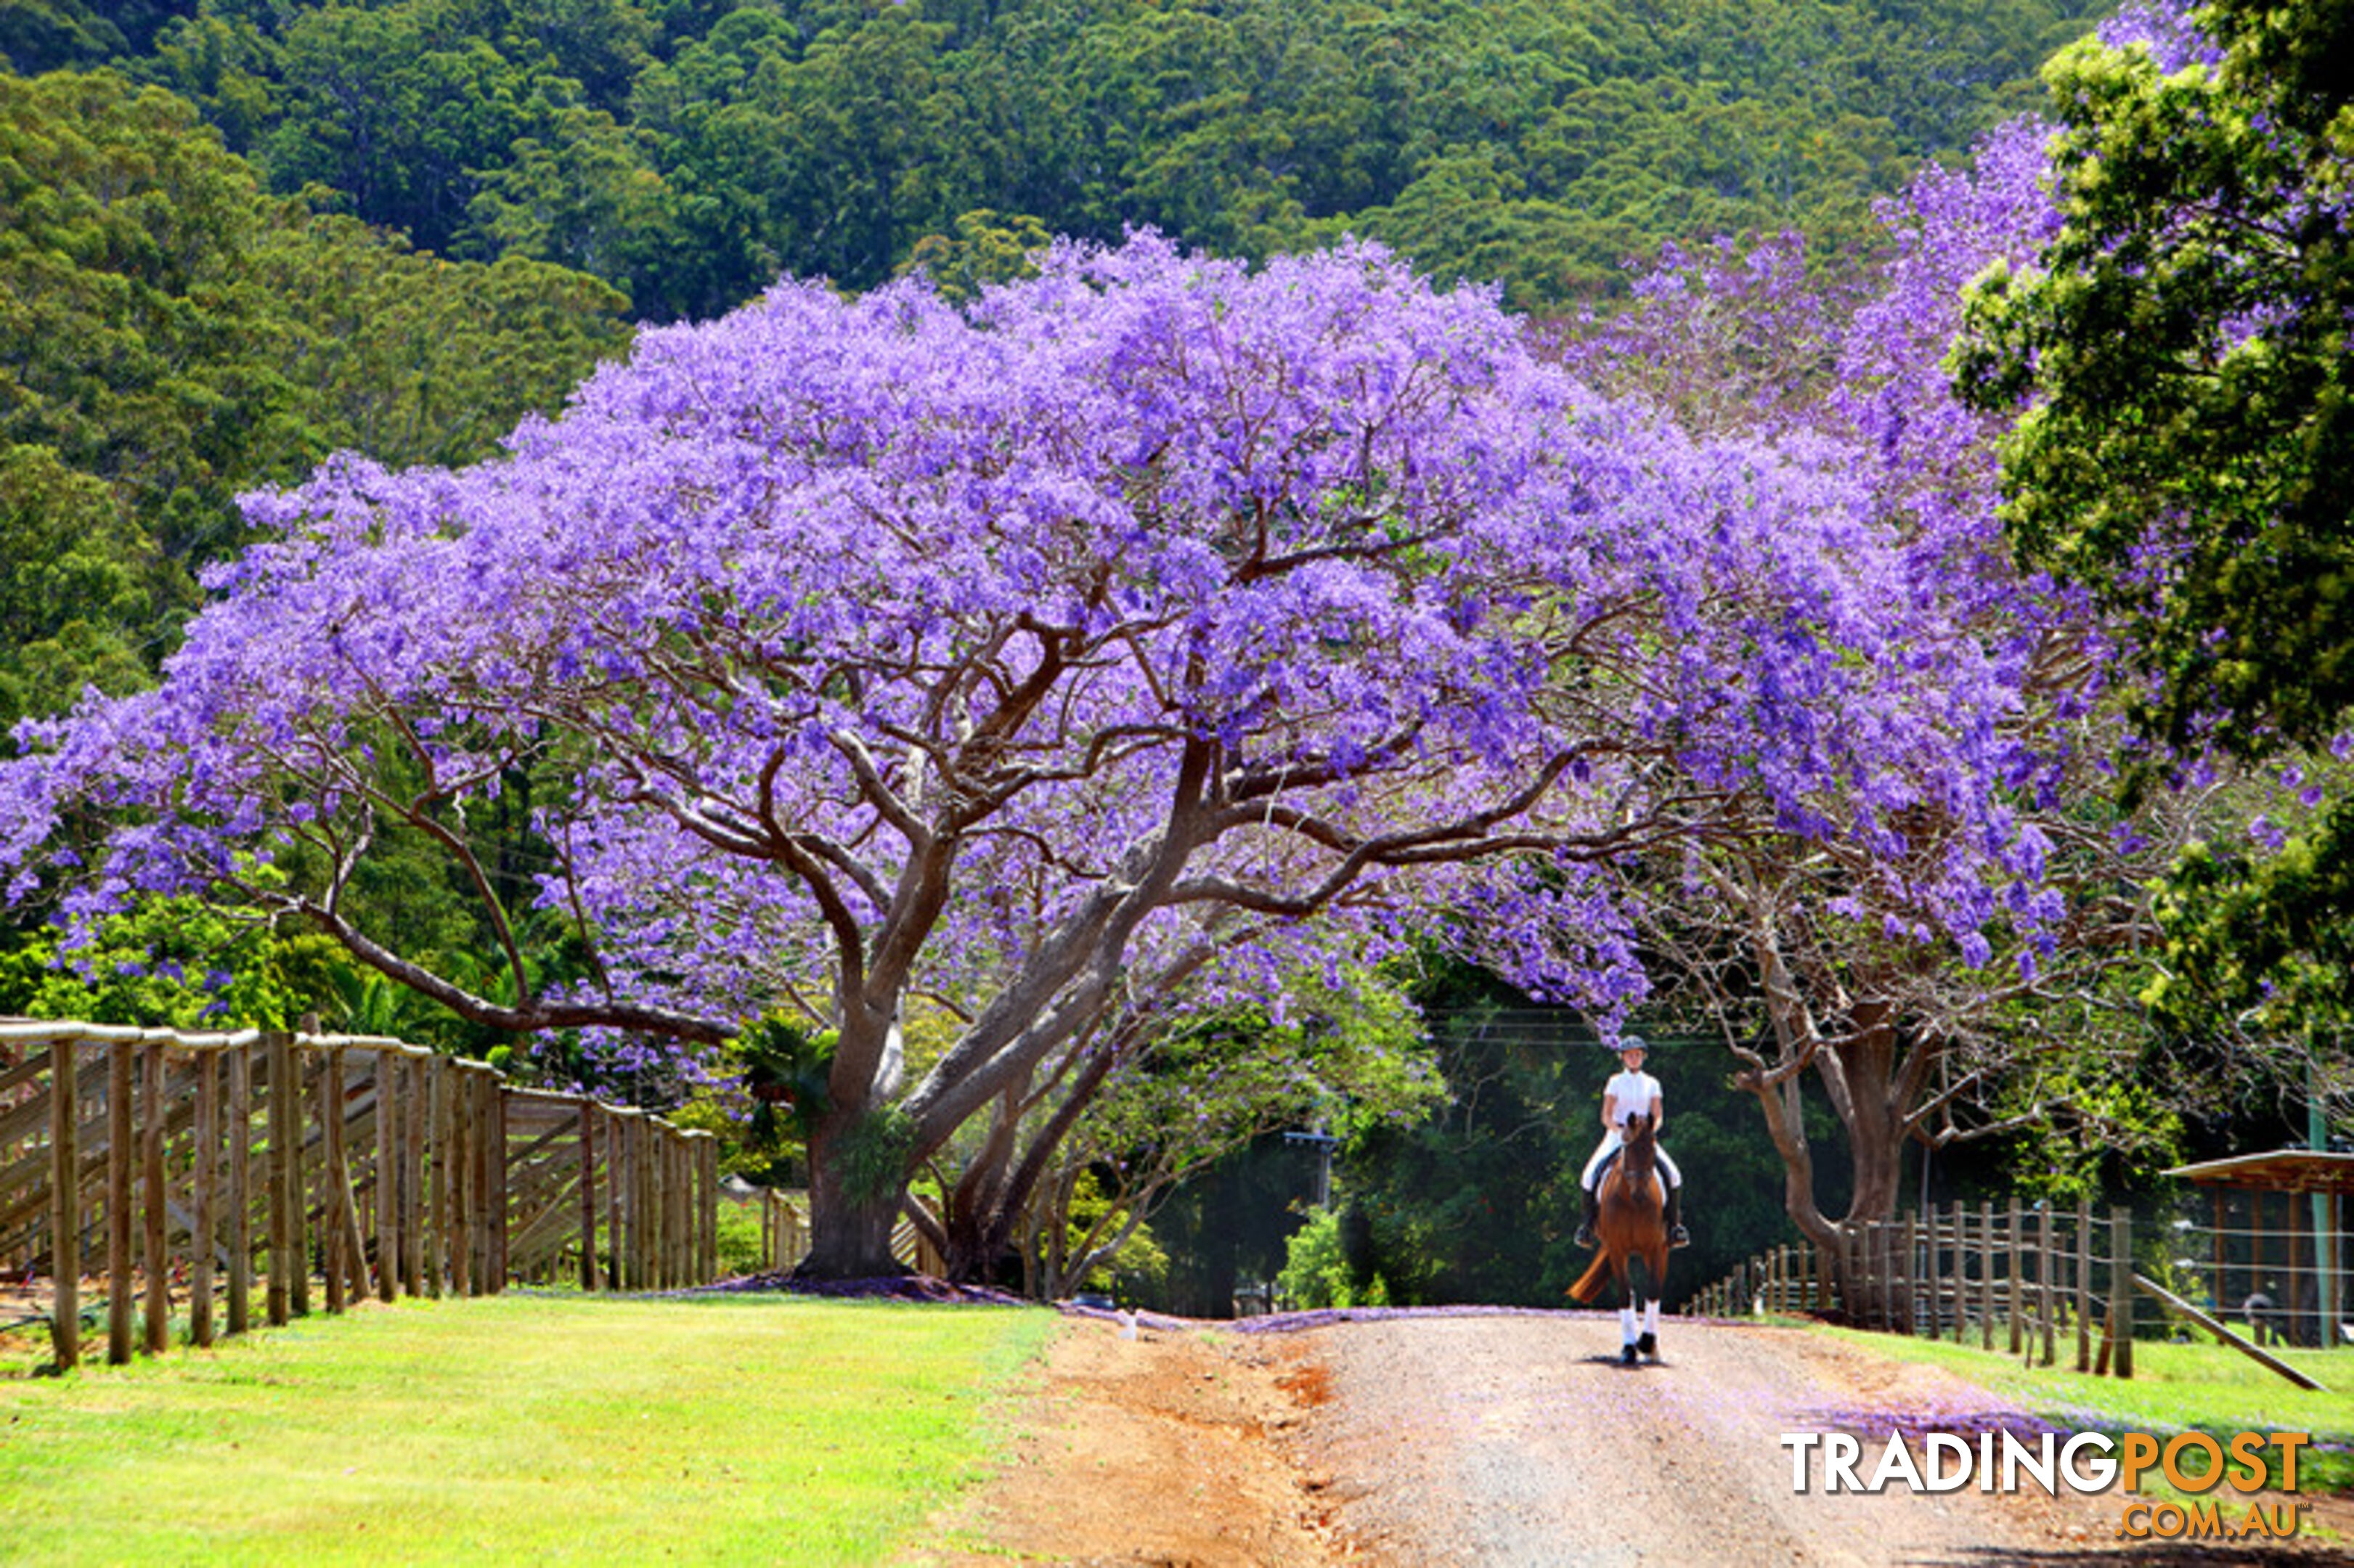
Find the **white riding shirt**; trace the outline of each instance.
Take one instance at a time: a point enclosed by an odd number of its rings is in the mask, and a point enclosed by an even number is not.
[[[1615,1097],[1616,1122],[1609,1128],[1582,1172],[1581,1185],[1591,1192],[1602,1163],[1624,1145],[1623,1124],[1631,1115],[1656,1116],[1664,1094],[1659,1080],[1646,1073],[1621,1070],[1605,1085],[1605,1097]],[[1655,1152],[1655,1160],[1669,1186],[1681,1187],[1681,1173],[1663,1148]]]

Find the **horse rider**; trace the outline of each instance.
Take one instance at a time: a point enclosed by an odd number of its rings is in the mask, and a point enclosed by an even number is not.
[[[1574,1244],[1589,1249],[1596,1245],[1596,1225],[1598,1219],[1598,1188],[1601,1176],[1624,1143],[1624,1125],[1630,1117],[1650,1115],[1655,1138],[1664,1126],[1664,1094],[1658,1080],[1642,1070],[1647,1048],[1640,1037],[1629,1034],[1622,1037],[1617,1049],[1622,1070],[1608,1080],[1603,1093],[1601,1118],[1605,1136],[1584,1169],[1581,1180],[1582,1216]],[[1681,1173],[1663,1148],[1658,1148],[1654,1157],[1665,1186],[1665,1215],[1671,1248],[1690,1245],[1691,1237],[1681,1220]]]

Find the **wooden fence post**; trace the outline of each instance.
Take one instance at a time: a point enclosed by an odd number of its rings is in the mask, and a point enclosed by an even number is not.
[[[2056,1250],[2054,1229],[2054,1211],[2047,1199],[2039,1210],[2037,1260],[2038,1302],[2041,1340],[2041,1364],[2048,1367],[2056,1363],[2056,1318],[2055,1284],[2052,1266]]]
[[[2022,1354],[2023,1280],[2024,1238],[2022,1209],[2019,1199],[2015,1193],[2009,1202],[2006,1248],[2009,1293],[2009,1355],[2019,1356]]]
[[[1951,1241],[1952,1323],[1954,1340],[1958,1345],[1966,1340],[1969,1287],[1968,1252],[1967,1245],[1967,1210],[1962,1201],[1956,1199],[1949,1205],[1949,1226]]]
[[[1993,1347],[1993,1329],[1996,1308],[1994,1271],[1996,1233],[1992,1200],[1985,1200],[1981,1202],[1978,1235],[1979,1250],[1981,1348],[1989,1352]]]
[[[310,1286],[313,1266],[311,1224],[313,1181],[308,1154],[309,1134],[304,1125],[303,1107],[309,1096],[308,1083],[313,1075],[313,1053],[299,1049],[299,1041],[290,1047],[291,1074],[287,1094],[290,1121],[288,1215],[293,1251],[292,1275],[289,1281],[292,1310],[295,1316],[308,1316],[311,1309]]]
[[[1902,1238],[1903,1249],[1901,1269],[1904,1290],[1902,1331],[1910,1336],[1919,1332],[1918,1215],[1908,1213],[1903,1221]]]
[[[717,1138],[706,1133],[696,1141],[702,1163],[700,1228],[704,1240],[704,1266],[698,1282],[708,1284],[720,1277],[718,1253],[718,1220],[720,1198]]]
[[[249,1329],[252,1247],[250,1203],[253,1150],[252,1127],[252,1044],[242,1042],[229,1047],[228,1058],[228,1201],[229,1224],[227,1330],[231,1335],[242,1334]]]
[[[642,1290],[660,1287],[651,1270],[650,1245],[653,1220],[648,1197],[652,1189],[649,1171],[643,1113],[633,1107],[628,1113],[624,1135],[630,1175],[627,1223],[629,1236],[630,1273],[633,1287]]]
[[[141,1106],[140,1158],[142,1171],[142,1259],[144,1274],[143,1349],[150,1354],[159,1354],[168,1347],[170,1320],[169,1293],[171,1261],[169,1249],[165,1143],[169,1115],[164,1100],[164,1047],[158,1042],[140,1046]]]
[[[428,1231],[427,1294],[435,1299],[456,1291],[454,1170],[451,1155],[456,1116],[452,1088],[454,1070],[449,1060],[436,1054],[426,1064],[431,1131],[429,1140],[431,1188],[424,1207]]]
[[[192,1231],[190,1245],[190,1340],[199,1349],[213,1344],[213,1288],[217,1225],[216,1212],[217,1165],[220,1139],[218,1093],[218,1051],[204,1050],[194,1058],[196,1104],[192,1171]]]
[[[671,1150],[661,1130],[647,1123],[642,1130],[647,1143],[649,1188],[647,1211],[651,1223],[648,1239],[649,1276],[656,1289],[669,1289],[675,1286],[672,1215],[673,1187]]]
[[[54,1357],[59,1371],[73,1370],[80,1362],[80,1294],[81,1217],[79,1135],[79,1078],[74,1041],[59,1037],[50,1042],[51,1264],[52,1284],[51,1325]]]
[[[433,1269],[429,1239],[432,1226],[426,1181],[431,1126],[429,1085],[431,1056],[405,1049],[398,1057],[400,1071],[406,1078],[407,1128],[399,1168],[402,1199],[401,1254],[404,1266],[406,1293],[412,1298],[424,1295]]]
[[[607,1277],[609,1288],[619,1290],[635,1287],[637,1281],[626,1256],[626,1199],[628,1169],[624,1143],[624,1112],[617,1107],[609,1109],[603,1117],[603,1139],[606,1150],[606,1213]]]
[[[509,1273],[508,1237],[511,1201],[508,1163],[507,1089],[503,1075],[486,1066],[482,1086],[485,1114],[487,1182],[485,1272],[488,1277],[487,1294],[502,1294]]]
[[[323,1136],[322,1266],[325,1289],[325,1311],[338,1315],[345,1309],[350,1266],[345,1255],[350,1226],[346,1222],[345,1204],[349,1191],[344,1120],[345,1053],[341,1047],[330,1047],[323,1053],[323,1067],[314,1098]]]
[[[109,1292],[109,1364],[126,1364],[132,1357],[133,1323],[132,1229],[135,1126],[133,1111],[136,1044],[119,1040],[110,1044],[108,1097],[107,1200]]]
[[[397,1298],[401,1275],[400,1262],[398,1150],[404,1130],[398,1078],[398,1057],[390,1048],[380,1044],[375,1050],[375,1128],[373,1179],[377,1298],[388,1304]]]
[[[291,1039],[284,1032],[272,1031],[266,1036],[267,1049],[264,1065],[268,1098],[266,1106],[268,1155],[264,1178],[270,1256],[266,1299],[267,1320],[272,1326],[282,1326],[291,1319],[294,1244],[291,1196],[297,1184],[291,1169],[293,1160],[294,1118],[289,1103],[294,1074]]]
[[[599,1216],[597,1173],[596,1104],[593,1099],[583,1097],[578,1108],[579,1143],[579,1202],[581,1287],[594,1293],[601,1288],[598,1231]]]
[[[2091,1316],[2092,1212],[2088,1194],[2080,1194],[2076,1223],[2076,1241],[2073,1280],[2076,1322],[2076,1371],[2081,1373],[2088,1372],[2092,1366]]]
[[[450,1223],[451,1294],[461,1298],[474,1295],[473,1255],[475,1245],[474,1209],[478,1184],[474,1154],[479,1143],[475,1098],[472,1089],[472,1075],[463,1061],[451,1063],[451,1202]]]

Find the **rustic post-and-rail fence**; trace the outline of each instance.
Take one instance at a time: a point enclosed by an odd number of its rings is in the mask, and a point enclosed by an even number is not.
[[[491,1067],[380,1037],[262,1031],[209,1034],[48,1022],[0,1023],[0,1269],[29,1287],[47,1275],[57,1365],[71,1368],[82,1355],[85,1278],[101,1280],[109,1361],[167,1348],[177,1276],[193,1344],[309,1312],[316,1293],[332,1313],[360,1297],[493,1295],[510,1282],[575,1280],[584,1290],[676,1288],[716,1278],[717,1140],[641,1110],[514,1086]]]
[[[2069,1345],[2076,1372],[2131,1378],[2137,1308],[2142,1305],[2209,1332],[2298,1386],[2318,1389],[2320,1384],[2221,1319],[2136,1270],[2132,1213],[2119,1206],[2102,1217],[2084,1203],[2071,1212],[2011,1202],[1960,1203],[1890,1221],[1843,1224],[1832,1248],[1808,1242],[1776,1246],[1752,1257],[1690,1299],[1689,1311],[1720,1317],[1780,1313],[1821,1315],[1871,1330],[2000,1348],[2033,1365],[2055,1366]]]

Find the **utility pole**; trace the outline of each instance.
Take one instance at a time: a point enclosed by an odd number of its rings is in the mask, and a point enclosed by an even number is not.
[[[1338,1138],[1319,1128],[1303,1131],[1287,1131],[1284,1135],[1286,1143],[1312,1146],[1317,1150],[1319,1163],[1316,1205],[1320,1210],[1329,1208],[1331,1204],[1332,1151],[1338,1141]]]

